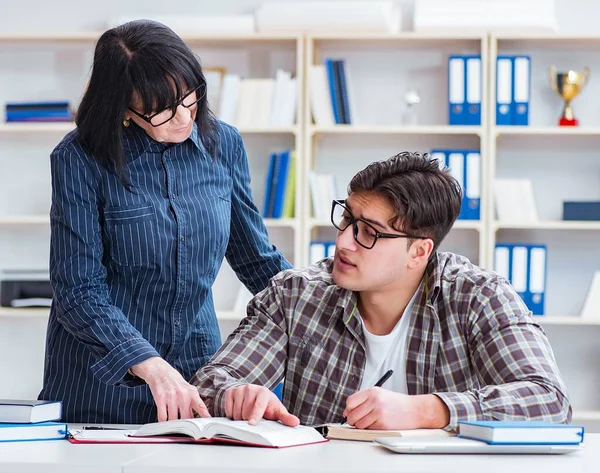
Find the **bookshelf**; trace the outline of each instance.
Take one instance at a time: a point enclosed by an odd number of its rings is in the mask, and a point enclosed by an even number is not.
[[[595,432],[600,428],[600,405],[595,394],[600,387],[597,364],[599,351],[600,320],[584,320],[578,317],[594,272],[600,269],[600,248],[597,243],[600,235],[600,221],[562,221],[562,200],[600,200],[600,162],[597,150],[600,143],[600,118],[593,98],[600,89],[600,82],[592,80],[572,102],[575,115],[580,121],[580,127],[557,127],[564,102],[550,88],[548,69],[553,63],[560,70],[579,70],[588,65],[592,71],[600,69],[600,36],[556,35],[522,35],[514,32],[491,36],[488,67],[490,104],[495,104],[496,86],[495,68],[497,55],[523,54],[531,57],[531,84],[529,126],[495,126],[495,109],[488,107],[489,117],[489,184],[495,177],[532,179],[539,221],[526,224],[511,224],[491,219],[487,222],[489,235],[488,264],[493,265],[493,251],[495,244],[517,242],[546,244],[548,253],[545,315],[537,319],[548,335],[571,398],[574,410],[573,422],[582,423]],[[493,195],[488,185],[488,215],[493,215]]]
[[[600,404],[594,395],[600,388],[600,373],[594,363],[599,354],[600,320],[583,320],[577,317],[600,255],[600,222],[561,221],[561,198],[600,198],[600,162],[596,150],[600,148],[600,120],[594,100],[600,85],[595,79],[600,66],[600,36],[519,34],[514,32],[489,36],[473,33],[409,33],[382,35],[358,31],[353,34],[193,36],[183,37],[206,66],[222,66],[233,72],[252,77],[273,77],[277,66],[291,70],[301,84],[296,125],[290,127],[240,128],[247,149],[255,201],[262,210],[269,152],[293,146],[297,151],[296,218],[264,220],[272,240],[296,266],[307,265],[311,240],[336,238],[330,222],[313,218],[307,174],[311,171],[335,173],[342,194],[351,176],[372,161],[384,159],[403,150],[415,150],[480,148],[482,160],[481,220],[457,222],[441,248],[463,254],[482,267],[493,268],[493,249],[497,242],[547,243],[548,249],[547,315],[536,319],[548,335],[573,400],[575,422],[594,422],[600,430]],[[49,189],[47,155],[61,137],[73,128],[73,124],[0,124],[0,158],[6,171],[0,175],[0,267],[17,264],[21,268],[47,264]],[[43,88],[77,103],[85,82],[97,33],[31,35],[23,34],[0,35],[0,101],[21,99],[22,91]],[[325,57],[344,58],[350,69],[359,121],[351,125],[316,126],[312,120],[305,76],[310,65],[321,64]],[[529,54],[532,58],[532,89],[529,127],[495,126],[495,61],[498,54]],[[455,53],[481,54],[483,69],[482,126],[447,126],[447,56]],[[496,220],[491,189],[494,177],[520,177],[533,179],[540,222],[516,225]],[[572,105],[581,127],[561,128],[556,125],[563,103],[548,86],[547,65],[576,69],[591,67],[591,81]],[[232,311],[239,281],[225,263],[213,289],[223,337],[233,330],[242,316]],[[0,325],[14,335],[19,323],[45,330],[46,309],[22,311],[0,308]],[[422,100],[418,106],[419,124],[402,125],[403,94],[410,88],[419,88]],[[35,333],[36,340],[43,340],[42,333]],[[22,341],[17,334],[8,341]]]
[[[486,139],[486,113],[482,112],[482,126],[448,126],[446,97],[447,81],[447,58],[450,53],[481,54],[484,62],[487,51],[487,37],[475,34],[436,34],[404,33],[397,35],[333,35],[323,34],[308,36],[306,40],[306,67],[323,63],[326,58],[344,58],[351,80],[349,86],[357,113],[350,125],[319,126],[312,122],[309,96],[305,90],[305,114],[306,120],[304,176],[311,172],[335,174],[338,194],[344,199],[346,186],[353,175],[372,161],[385,159],[403,150],[429,151],[436,148],[481,149],[482,166],[485,167]],[[488,218],[483,213],[480,221],[458,221],[443,247],[467,255],[475,262],[485,261],[487,241],[486,228],[482,223]],[[319,221],[312,217],[310,192],[307,188],[304,197],[304,238],[306,249],[312,240],[334,240],[335,232],[329,221]],[[403,104],[402,97],[411,88],[420,89],[419,124],[403,124],[401,118]],[[368,92],[377,89],[376,99]],[[484,68],[482,72],[484,82],[488,73]],[[488,106],[482,99],[482,109]]]

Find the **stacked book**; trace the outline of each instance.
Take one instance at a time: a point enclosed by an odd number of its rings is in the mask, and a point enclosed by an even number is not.
[[[220,120],[240,128],[290,127],[294,125],[296,121],[298,89],[296,79],[292,77],[291,73],[280,69],[276,71],[276,78],[243,78],[237,74],[226,73],[222,70],[206,68],[205,73],[207,79],[209,103],[211,109]]]
[[[270,156],[265,188],[266,190],[262,216],[265,218],[294,218],[295,208],[296,172],[296,152],[289,149],[276,153],[272,153]]]
[[[356,124],[356,114],[348,67],[344,60],[327,58],[324,65],[311,65],[309,72],[309,91],[312,114],[316,124],[322,126],[329,126],[335,124]]]
[[[46,440],[63,439],[67,438],[68,427],[66,423],[58,422],[52,422],[60,419],[62,415],[62,403],[51,401],[5,400],[0,400],[0,442]]]
[[[73,114],[70,109],[69,102],[63,101],[57,102],[18,102],[6,103],[5,110],[5,122],[69,122],[73,121]]]

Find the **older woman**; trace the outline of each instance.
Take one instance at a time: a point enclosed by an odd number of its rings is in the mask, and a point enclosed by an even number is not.
[[[278,250],[269,244],[267,232],[252,199],[247,158],[242,140],[236,129],[215,119],[208,108],[205,79],[196,56],[172,30],[159,23],[139,20],[105,31],[96,45],[91,78],[77,114],[77,128],[60,142],[51,155],[52,186],[50,271],[54,297],[48,328],[44,382],[39,398],[63,400],[65,420],[72,422],[141,423],[207,414],[196,389],[186,382],[214,354],[221,342],[210,288],[225,256],[241,281],[255,294],[266,286],[270,278],[290,265]]]

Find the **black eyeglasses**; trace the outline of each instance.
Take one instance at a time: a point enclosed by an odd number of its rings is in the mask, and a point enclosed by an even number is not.
[[[364,220],[355,218],[350,211],[345,205],[345,200],[333,200],[332,205],[331,221],[335,228],[342,232],[352,225],[353,227],[353,235],[356,242],[361,246],[367,249],[372,249],[379,238],[396,239],[396,238],[425,239],[429,237],[406,234],[393,234],[380,232],[372,225]]]
[[[201,85],[190,91],[174,104],[170,107],[148,116],[140,113],[130,107],[128,109],[137,116],[154,127],[159,127],[172,119],[176,115],[178,106],[181,105],[186,108],[190,108],[199,102],[206,95],[206,88],[205,84],[201,84]]]

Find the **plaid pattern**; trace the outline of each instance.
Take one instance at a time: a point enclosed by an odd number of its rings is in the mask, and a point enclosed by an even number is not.
[[[535,419],[556,422],[571,421],[571,407],[545,333],[507,280],[493,273],[482,270],[463,257],[449,253],[438,253],[430,262],[416,298],[414,323],[409,330],[406,375],[409,394],[434,393],[446,403],[450,412],[449,429],[456,429],[458,420]],[[207,365],[201,368],[192,379],[210,410],[217,416],[224,415],[224,393],[229,387],[250,383],[273,388],[284,378],[283,403],[290,412],[298,416],[303,424],[342,422],[346,399],[359,389],[366,360],[364,338],[358,314],[356,294],[335,285],[331,278],[332,257],[305,269],[283,271],[271,280],[269,287],[257,295],[248,307],[247,316]]]

